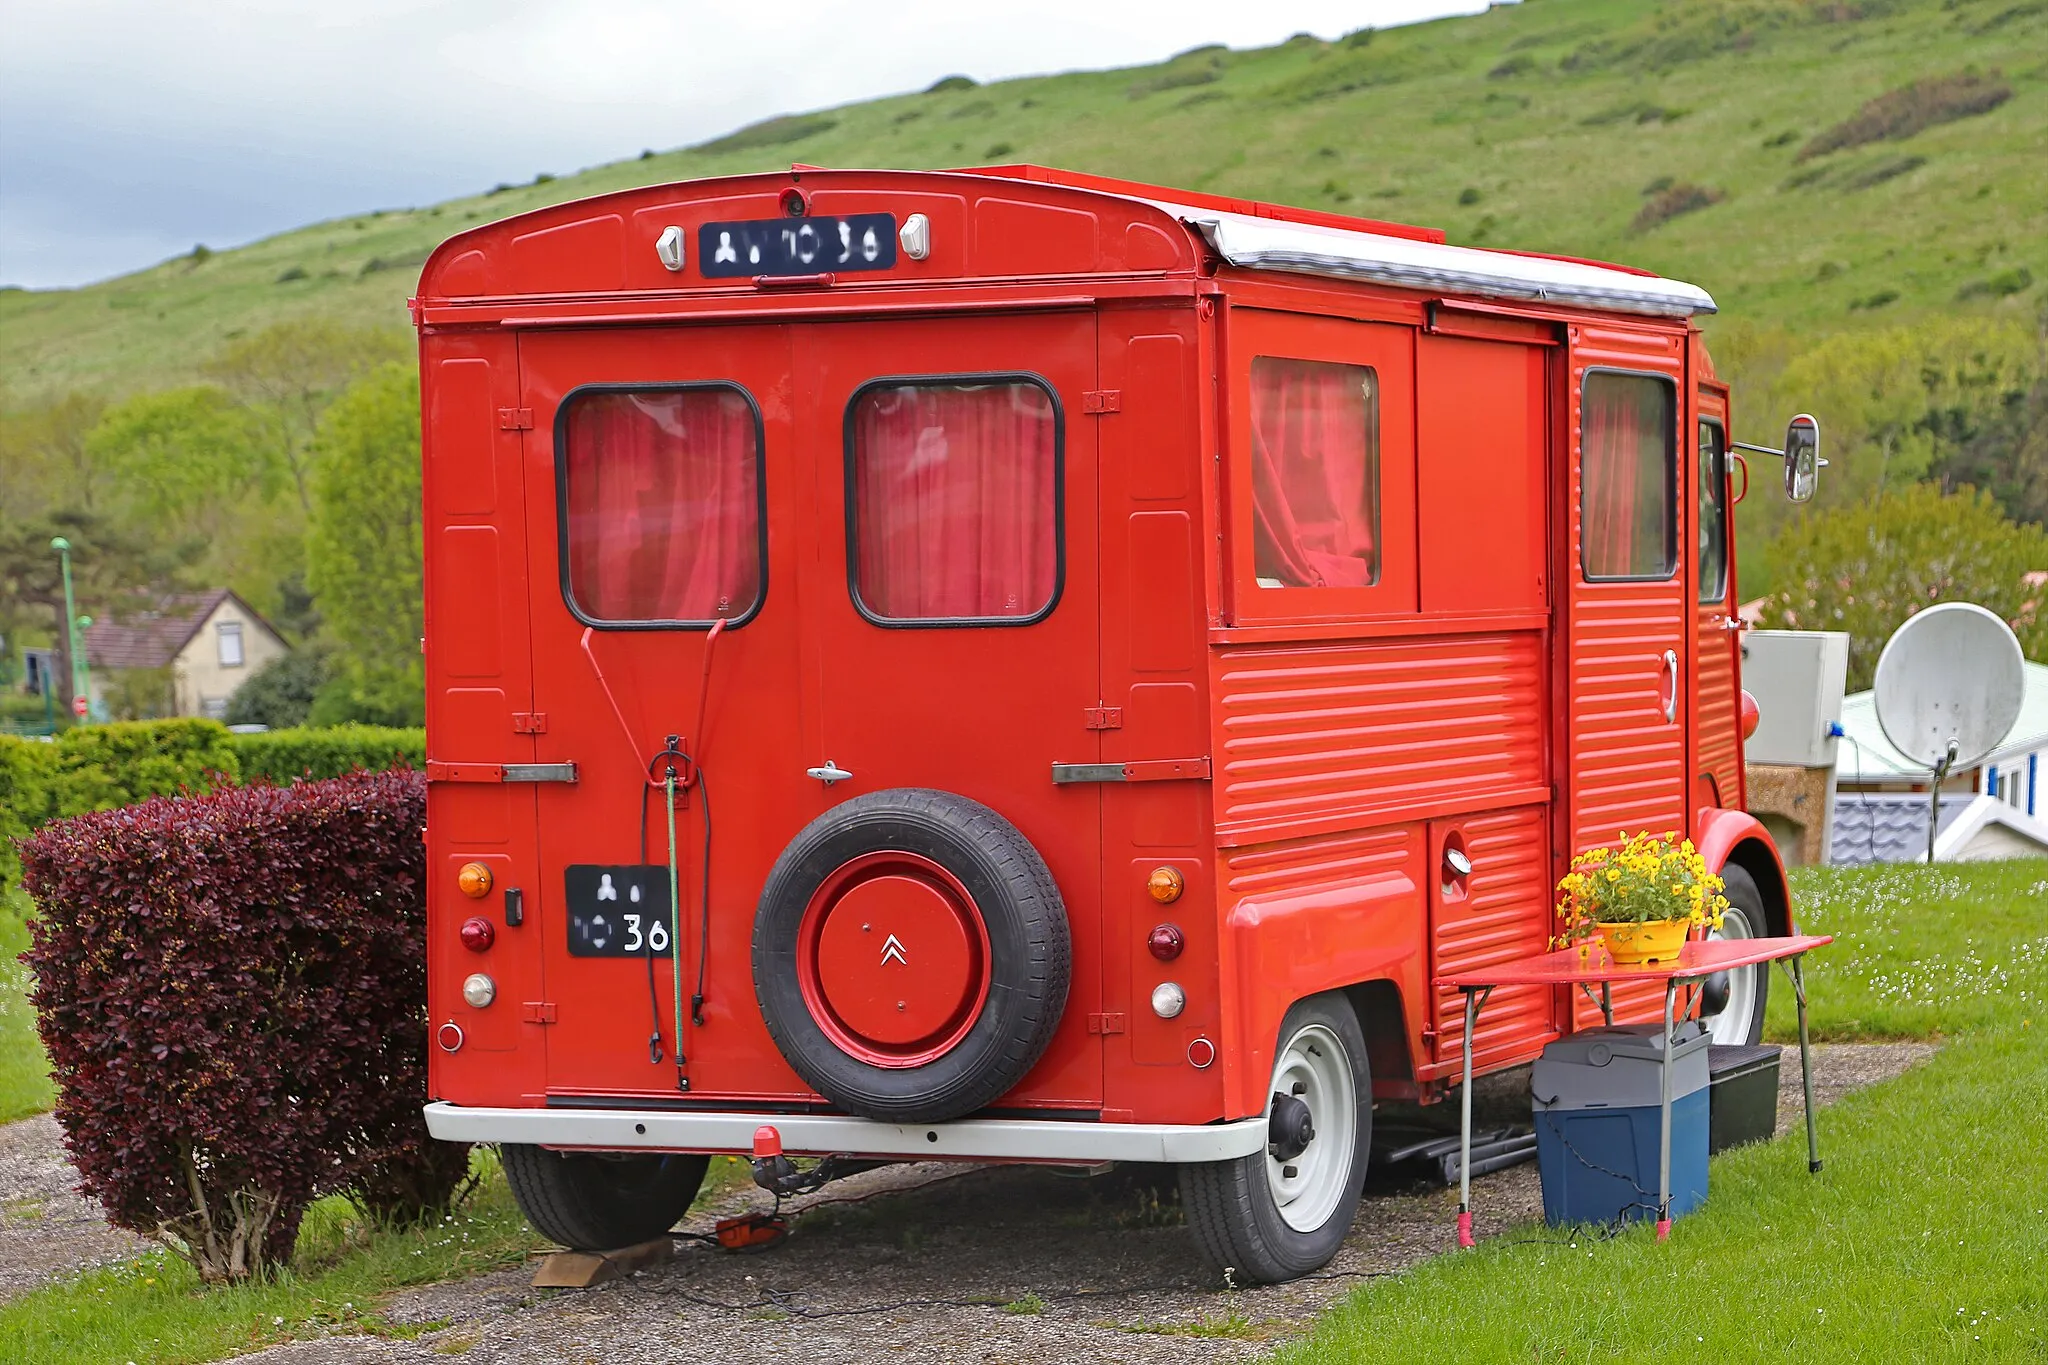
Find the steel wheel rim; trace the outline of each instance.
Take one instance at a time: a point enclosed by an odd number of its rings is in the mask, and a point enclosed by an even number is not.
[[[1353,1162],[1358,1102],[1351,1067],[1342,1044],[1333,1031],[1318,1023],[1299,1029],[1283,1047],[1275,1068],[1272,1092],[1295,1095],[1309,1107],[1314,1136],[1305,1149],[1289,1163],[1276,1160],[1268,1147],[1265,1158],[1269,1192],[1282,1219],[1295,1232],[1318,1231],[1341,1206]]]
[[[1749,1022],[1755,1007],[1758,973],[1764,969],[1758,965],[1729,970],[1729,999],[1720,1013],[1711,1017],[1708,1040],[1715,1045],[1743,1045],[1749,1042]],[[1731,905],[1723,914],[1721,927],[1710,931],[1709,940],[1746,939],[1755,936],[1745,909]]]

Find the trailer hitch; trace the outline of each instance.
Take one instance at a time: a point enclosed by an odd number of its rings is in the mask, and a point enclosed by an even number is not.
[[[783,1153],[779,1132],[771,1125],[762,1125],[755,1133],[751,1166],[755,1184],[780,1199],[817,1189],[832,1181],[892,1164],[887,1161],[828,1155],[808,1170],[801,1170]]]

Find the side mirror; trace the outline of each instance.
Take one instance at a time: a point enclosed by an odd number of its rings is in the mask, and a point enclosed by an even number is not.
[[[1783,466],[1785,496],[1792,502],[1805,502],[1812,498],[1816,490],[1820,464],[1818,423],[1811,415],[1799,414],[1792,419],[1786,432]]]

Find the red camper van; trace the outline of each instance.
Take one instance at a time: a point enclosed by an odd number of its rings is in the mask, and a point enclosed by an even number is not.
[[[786,1158],[1174,1163],[1204,1252],[1247,1279],[1282,1280],[1324,1263],[1352,1224],[1377,1099],[1442,1097],[1461,1053],[1461,1002],[1431,978],[1544,948],[1568,857],[1627,831],[1684,831],[1730,882],[1729,935],[1791,930],[1781,859],[1745,806],[1730,505],[1748,481],[1695,319],[1714,305],[1698,288],[1616,265],[1449,246],[1436,231],[1022,166],[945,173],[808,169],[631,190],[525,214],[454,237],[431,257],[414,304],[423,364],[433,1133],[499,1145],[520,1203],[543,1233],[591,1249],[657,1236],[685,1211],[712,1153],[755,1153],[763,1182],[801,1182]],[[1474,1039],[1481,1070],[1516,1066],[1597,1012],[1560,992],[1502,989]],[[1755,1040],[1768,979],[1759,967],[1716,984],[1705,1005],[1717,1038]],[[1788,492],[1811,492],[1811,447],[1787,467]]]

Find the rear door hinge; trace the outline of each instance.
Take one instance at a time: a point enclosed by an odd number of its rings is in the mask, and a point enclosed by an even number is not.
[[[1083,399],[1083,412],[1087,414],[1110,414],[1120,412],[1121,402],[1121,391],[1116,389],[1084,390]]]
[[[1099,1035],[1122,1034],[1126,1031],[1126,1015],[1121,1012],[1108,1012],[1104,1013],[1092,1013],[1087,1016],[1087,1030],[1090,1035]]]
[[[528,1023],[547,1025],[557,1023],[557,1006],[551,1002],[526,1002],[523,1006],[523,1020]]]
[[[1084,708],[1085,728],[1092,731],[1103,731],[1123,728],[1123,708],[1098,704],[1099,706]]]
[[[548,719],[547,714],[543,712],[519,712],[512,715],[512,728],[516,734],[546,734]]]
[[[499,429],[509,431],[520,431],[533,429],[533,413],[531,408],[508,408],[499,408],[498,413]]]

